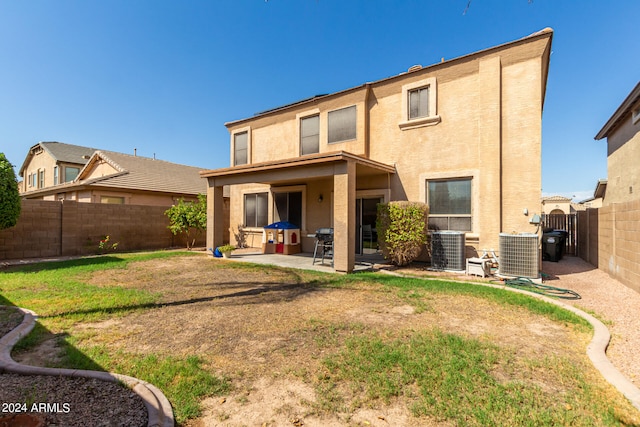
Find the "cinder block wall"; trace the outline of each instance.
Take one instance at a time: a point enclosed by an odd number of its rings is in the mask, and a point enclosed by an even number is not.
[[[631,202],[613,204],[597,209],[590,209],[579,215],[579,234],[582,238],[579,253],[580,257],[601,269],[617,280],[640,293],[640,200]]]
[[[181,236],[175,236],[168,230],[169,221],[164,213],[168,207],[133,205],[116,205],[85,203],[70,201],[61,202],[36,200],[23,200],[21,215],[15,227],[0,231],[0,260],[94,254],[98,253],[98,242],[108,235],[110,239],[109,245],[118,242],[117,251],[129,251],[178,247],[186,247],[186,240]],[[205,232],[196,240],[196,246],[205,246]]]

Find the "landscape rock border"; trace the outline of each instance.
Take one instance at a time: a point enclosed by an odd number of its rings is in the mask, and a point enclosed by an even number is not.
[[[11,357],[11,349],[34,328],[38,316],[32,311],[17,307],[24,315],[23,322],[0,339],[0,372],[12,373],[26,375],[43,375],[91,378],[109,382],[123,382],[143,400],[148,414],[148,427],[174,427],[175,423],[173,411],[170,403],[164,394],[158,388],[151,384],[133,377],[115,373],[85,370],[57,368],[49,368],[26,365],[15,362]]]

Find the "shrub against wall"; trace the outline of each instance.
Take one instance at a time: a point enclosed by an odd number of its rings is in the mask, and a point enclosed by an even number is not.
[[[198,194],[198,202],[186,202],[182,197],[177,204],[165,211],[165,215],[169,218],[170,224],[168,227],[174,235],[181,234],[186,235],[187,247],[189,250],[194,246],[198,237],[206,230],[207,222],[207,203],[206,196],[202,194]]]
[[[21,200],[19,194],[17,181],[13,167],[2,152],[0,155],[0,230],[9,228],[15,226],[19,217],[21,210]]]
[[[427,241],[427,224],[429,208],[426,204],[418,202],[397,201],[378,205],[378,213],[376,225],[378,232],[379,243],[385,259],[389,259],[394,264],[400,266],[407,265],[418,257],[422,251]]]

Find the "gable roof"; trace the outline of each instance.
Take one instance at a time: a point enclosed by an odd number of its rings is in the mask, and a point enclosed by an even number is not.
[[[622,103],[595,137],[594,139],[599,140],[609,136],[611,133],[624,118],[640,100],[640,82],[638,82],[634,88]]]
[[[200,177],[200,173],[204,168],[187,166],[156,159],[102,150],[98,150],[91,157],[74,182],[86,185],[135,190],[188,194],[206,194],[206,180]],[[109,163],[117,172],[99,177],[93,177],[91,173],[95,165],[102,161]]]
[[[19,171],[19,175],[22,176],[25,168],[35,153],[40,149],[46,151],[57,162],[71,163],[81,165],[85,165],[90,157],[96,150],[95,148],[81,146],[52,141],[50,142],[40,142],[31,147]]]

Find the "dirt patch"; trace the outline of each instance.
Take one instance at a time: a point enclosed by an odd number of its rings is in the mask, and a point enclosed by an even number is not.
[[[467,296],[431,295],[410,295],[378,285],[353,283],[347,287],[334,288],[318,286],[301,271],[282,270],[269,267],[239,268],[232,263],[203,257],[181,257],[133,264],[126,272],[115,270],[96,274],[89,280],[97,286],[121,286],[158,292],[161,296],[158,307],[102,322],[78,325],[71,334],[80,337],[83,346],[104,345],[111,351],[123,350],[131,353],[184,356],[198,354],[213,373],[231,378],[234,390],[223,398],[206,399],[204,416],[190,422],[188,426],[279,426],[283,425],[328,426],[366,425],[373,426],[408,425],[416,423],[406,403],[401,401],[352,408],[330,416],[317,410],[317,378],[323,368],[322,361],[352,337],[373,332],[389,340],[436,329],[498,344],[515,358],[538,359],[561,355],[585,365],[584,347],[590,336],[519,308],[503,306],[481,299]],[[444,425],[428,419],[419,419],[419,425]]]

